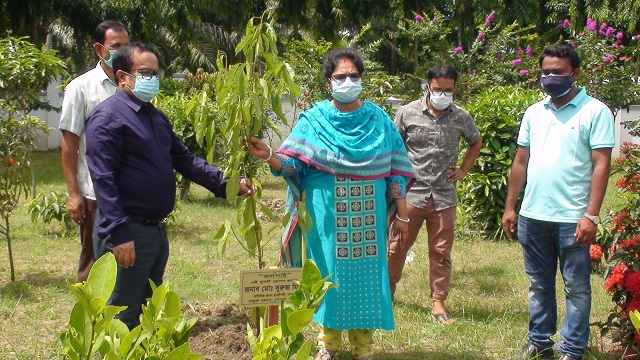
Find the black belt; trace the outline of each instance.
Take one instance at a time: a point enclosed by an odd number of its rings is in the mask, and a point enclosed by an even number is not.
[[[163,218],[165,219],[159,220],[155,220],[142,217],[130,214],[126,214],[126,215],[131,221],[145,225],[147,225],[159,227],[164,227],[168,220],[168,217]]]

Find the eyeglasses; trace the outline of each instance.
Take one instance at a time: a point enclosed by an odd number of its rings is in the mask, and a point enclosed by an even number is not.
[[[347,77],[354,81],[361,79],[361,75],[358,73],[350,73],[348,74],[336,74],[331,76],[331,79],[335,80],[336,82],[340,83],[345,81]]]
[[[429,86],[428,89],[433,95],[440,96],[452,96],[454,95],[454,91],[449,90],[431,89]]]
[[[160,80],[164,78],[164,70],[162,69],[155,69],[143,68],[139,68],[137,69],[132,69],[132,71],[134,71],[138,72],[138,75],[134,75],[127,73],[129,75],[133,77],[137,76],[141,76],[143,79],[148,80],[152,79],[152,77],[156,77]]]

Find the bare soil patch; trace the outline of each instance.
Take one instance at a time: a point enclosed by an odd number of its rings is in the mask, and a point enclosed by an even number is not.
[[[191,351],[195,353],[202,354],[204,360],[251,360],[252,356],[249,344],[247,340],[247,324],[250,320],[248,310],[239,308],[236,304],[229,304],[205,306],[197,304],[189,304],[189,316],[197,317],[198,321],[194,326],[192,330],[190,344]]]

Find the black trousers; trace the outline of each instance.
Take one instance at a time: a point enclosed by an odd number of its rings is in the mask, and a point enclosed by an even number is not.
[[[169,255],[169,246],[166,227],[161,227],[141,224],[130,221],[127,225],[131,239],[135,244],[135,260],[134,265],[127,268],[118,265],[118,271],[115,289],[106,305],[127,306],[125,310],[119,313],[116,317],[125,323],[131,330],[140,323],[139,318],[142,311],[142,306],[152,294],[149,280],[153,281],[156,286],[161,286]],[[110,236],[100,239],[97,235],[97,229],[100,219],[99,211],[96,219],[93,238],[97,258],[112,251],[113,246],[110,241]]]

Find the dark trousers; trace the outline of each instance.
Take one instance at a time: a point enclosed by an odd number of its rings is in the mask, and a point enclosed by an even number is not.
[[[146,303],[147,298],[151,297],[152,291],[149,280],[153,281],[155,285],[161,286],[169,255],[169,246],[166,227],[160,227],[140,224],[135,222],[130,222],[126,225],[131,240],[135,242],[135,260],[134,265],[127,268],[118,265],[118,271],[115,288],[107,304],[117,306],[128,306],[125,310],[119,313],[116,317],[125,323],[131,330],[140,323],[139,317],[142,312],[142,305]],[[99,257],[112,250],[113,246],[110,241],[110,235],[101,240],[97,235],[97,225],[95,225],[94,242],[96,253]],[[101,216],[98,214],[98,221]]]
[[[84,205],[85,217],[82,224],[80,224],[80,236],[81,248],[77,276],[78,282],[86,281],[90,270],[96,259],[94,252],[94,249],[92,237],[95,217],[96,217],[97,208],[97,204],[96,200],[92,200],[85,197],[84,200]]]

